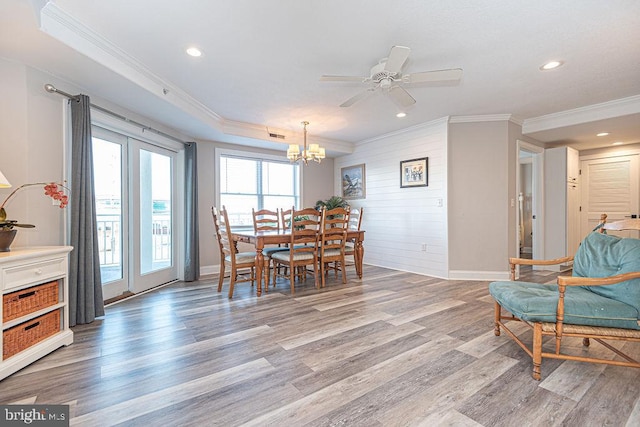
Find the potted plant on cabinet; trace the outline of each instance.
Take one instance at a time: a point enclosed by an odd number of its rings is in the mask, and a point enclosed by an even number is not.
[[[17,232],[16,227],[21,228],[34,228],[36,225],[19,223],[17,220],[8,220],[5,206],[10,199],[20,190],[26,187],[40,185],[44,186],[44,194],[56,202],[60,208],[65,208],[68,203],[68,196],[64,193],[64,189],[69,189],[62,184],[53,182],[49,183],[40,182],[36,183],[23,184],[10,193],[0,206],[0,252],[8,252]]]

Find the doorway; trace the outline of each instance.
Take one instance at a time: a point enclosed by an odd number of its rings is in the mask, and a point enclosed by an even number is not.
[[[516,233],[518,256],[537,259],[541,259],[545,256],[541,251],[543,244],[542,232],[544,228],[542,212],[543,188],[543,173],[544,161],[543,157],[544,149],[532,144],[518,140],[517,144],[518,150],[518,161],[516,169],[516,196],[514,200],[516,209]]]

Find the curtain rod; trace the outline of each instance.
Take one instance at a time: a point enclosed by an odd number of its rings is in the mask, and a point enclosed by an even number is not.
[[[146,131],[150,131],[164,137],[183,144],[186,145],[190,145],[190,143],[181,140],[168,134],[130,119],[126,117],[94,104],[90,102],[90,106],[95,109],[110,115],[124,121],[135,125],[141,127],[143,132]],[[51,84],[45,84],[44,87],[45,91],[52,93],[56,93],[61,95],[71,100],[79,101],[77,100],[79,99],[78,95],[72,95],[58,89]]]

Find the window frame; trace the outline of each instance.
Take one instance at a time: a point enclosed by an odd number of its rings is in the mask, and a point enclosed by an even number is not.
[[[220,175],[221,169],[221,157],[233,157],[262,162],[274,162],[286,164],[290,164],[286,157],[277,155],[255,152],[251,151],[233,150],[221,148],[215,148],[215,168],[214,172],[215,188],[215,204],[220,208],[222,207],[221,200],[221,179]],[[299,209],[303,199],[303,177],[302,168],[298,163],[298,182],[293,184],[298,190],[297,204],[295,208]],[[232,224],[233,227],[239,229],[253,229],[253,225],[236,225]],[[264,197],[264,193],[257,193],[259,203],[263,203]],[[262,180],[261,174],[257,179]]]

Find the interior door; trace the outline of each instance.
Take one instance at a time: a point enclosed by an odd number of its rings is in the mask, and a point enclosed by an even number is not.
[[[600,220],[600,215],[605,212],[608,216],[607,221],[611,222],[631,217],[640,213],[639,164],[639,154],[595,159],[586,159],[581,162],[582,180],[582,195],[581,234],[585,235],[596,227]],[[625,231],[617,234],[629,237],[639,237],[637,231]]]

